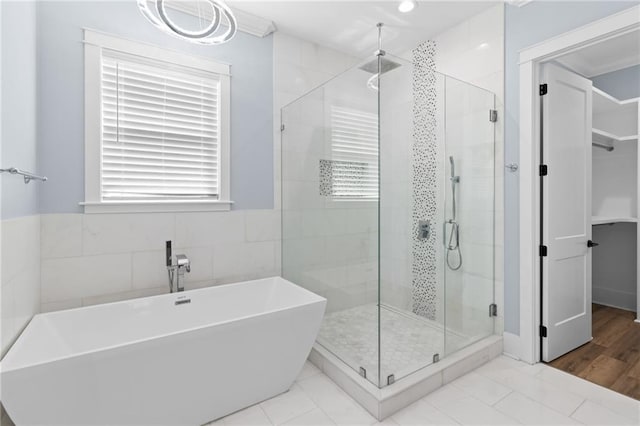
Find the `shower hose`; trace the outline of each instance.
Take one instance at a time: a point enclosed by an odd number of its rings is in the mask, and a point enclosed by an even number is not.
[[[455,271],[460,269],[462,265],[462,256],[459,244],[459,227],[458,223],[453,220],[448,221],[452,226],[447,247],[446,260],[447,265],[451,270]],[[451,258],[453,252],[457,252],[457,258],[458,260],[456,264]]]

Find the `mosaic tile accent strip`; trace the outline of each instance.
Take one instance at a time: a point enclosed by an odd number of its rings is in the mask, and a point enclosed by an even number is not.
[[[381,332],[381,374],[384,379],[393,373],[398,379],[431,363],[434,354],[438,353],[443,358],[445,339],[443,326],[415,314],[392,309],[382,306],[380,316]],[[341,357],[347,364],[356,369],[363,366],[367,371],[367,378],[377,385],[378,367],[378,310],[376,304],[367,304],[325,315],[317,341],[333,353]],[[449,332],[447,336],[447,343],[460,347],[464,346],[468,338]]]
[[[437,264],[436,256],[437,226],[427,240],[418,239],[418,221],[427,220],[436,224],[436,213],[438,208],[437,185],[437,162],[436,103],[437,93],[435,67],[436,46],[434,41],[426,41],[413,50],[413,92],[414,96],[413,113],[412,179],[413,200],[412,213],[412,256],[412,279],[413,313],[435,321],[436,317]]]
[[[359,182],[364,182],[368,176],[371,165],[365,162],[332,160],[320,159],[319,162],[320,167],[319,192],[320,196],[329,196],[337,198],[357,198],[357,194],[349,194],[349,188],[360,193]],[[336,180],[338,175],[343,176],[340,186]]]
[[[320,177],[319,184],[319,195],[322,196],[327,196],[327,197],[332,195],[332,183],[333,169],[331,160],[320,159],[319,162]]]

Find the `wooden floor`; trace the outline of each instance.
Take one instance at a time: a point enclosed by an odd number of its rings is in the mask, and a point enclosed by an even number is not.
[[[593,340],[577,349],[553,361],[549,365],[569,373],[636,399],[640,400],[640,323],[634,322],[635,313],[619,309],[593,304]]]

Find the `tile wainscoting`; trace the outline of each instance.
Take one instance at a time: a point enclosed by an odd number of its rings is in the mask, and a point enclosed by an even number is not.
[[[41,292],[41,311],[45,312],[160,294],[168,291],[168,281],[164,254],[165,241],[173,240],[173,254],[184,253],[191,261],[191,273],[185,274],[185,288],[191,289],[271,276],[280,275],[280,212],[276,210],[247,210],[243,211],[196,213],[107,214],[86,215],[80,214],[41,215],[41,252],[42,261],[40,274]]]
[[[2,255],[1,270],[1,355],[3,356],[32,318],[40,310],[40,216],[36,215],[2,221],[0,230]]]

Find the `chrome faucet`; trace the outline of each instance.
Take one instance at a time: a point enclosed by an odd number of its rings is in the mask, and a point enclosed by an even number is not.
[[[184,285],[181,286],[181,277],[184,277],[184,272],[190,273],[190,262],[188,258],[184,254],[180,254],[176,256],[177,277],[176,282],[176,291],[180,292],[184,290]]]
[[[190,261],[185,254],[176,254],[176,264],[172,264],[171,241],[166,241],[166,263],[168,272],[170,292],[174,293],[174,276],[175,278],[175,291],[180,292],[184,291],[184,284],[181,285],[181,277],[184,279],[185,272],[190,273]]]

